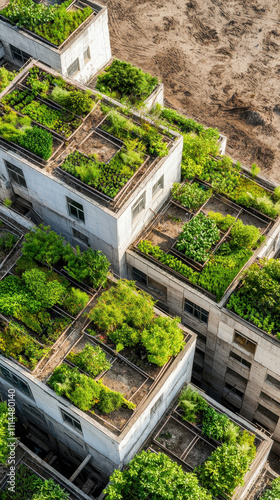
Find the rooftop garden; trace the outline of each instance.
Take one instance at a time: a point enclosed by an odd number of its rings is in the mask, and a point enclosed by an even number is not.
[[[0,313],[12,320],[9,324],[2,322],[0,330],[0,350],[4,355],[13,357],[29,369],[34,369],[40,359],[49,352],[44,346],[53,344],[74,318],[87,305],[90,295],[76,286],[72,286],[67,276],[72,277],[77,283],[86,281],[89,287],[100,287],[106,283],[109,262],[101,252],[95,252],[90,249],[82,253],[79,248],[73,249],[69,244],[65,245],[64,239],[47,227],[41,226],[26,234],[22,249],[22,256],[18,260],[11,273],[5,276],[0,283]],[[66,272],[64,276],[59,272],[55,271],[52,266],[60,264],[61,268],[65,267]]]
[[[127,62],[114,59],[112,63],[97,77],[96,89],[109,96],[129,105],[142,105],[144,101],[152,92],[158,84],[158,79]]]
[[[186,216],[183,205],[187,205],[192,210],[210,197],[195,184],[181,186],[175,185],[173,189],[173,196],[176,203],[180,200],[180,207],[176,204],[171,206],[147,235],[147,239],[142,239],[136,247],[144,254],[153,258],[186,278],[190,282],[206,290],[215,296],[219,302],[228,287],[252,255],[254,251],[265,239],[259,228],[247,223],[243,223],[242,219],[229,214],[223,215],[219,212],[206,209],[193,216],[189,211],[189,222],[183,223]],[[198,189],[201,193],[192,202],[191,197]],[[220,205],[225,209],[222,213],[226,213],[229,207]]]
[[[110,478],[110,483],[104,492],[106,493],[105,500],[132,500],[148,498],[152,500],[167,500],[177,498],[181,500],[212,500],[212,496],[202,487],[201,487],[195,474],[191,473],[185,473],[182,469],[182,467],[162,453],[155,454],[149,451],[143,451],[134,457],[123,471],[115,470],[113,474]]]
[[[15,484],[14,491],[7,485],[4,491],[0,491],[0,500],[42,500],[46,499],[61,500],[67,500],[70,498],[63,488],[56,483],[51,479],[47,479],[45,480],[40,477],[32,470],[24,464],[22,464],[16,469],[15,478]]]
[[[2,92],[9,84],[15,77],[17,73],[15,71],[11,71],[7,70],[4,66],[2,67],[0,67],[0,92]]]
[[[259,498],[259,500],[278,500],[280,497],[280,477],[279,477],[275,479],[274,479],[271,484],[269,488],[265,490],[265,491]]]
[[[19,236],[15,234],[0,220],[0,263],[4,258],[8,256],[9,252],[12,250],[19,238]]]
[[[263,259],[249,267],[244,273],[242,281],[237,289],[231,296],[227,304],[228,308],[243,318],[270,334],[276,336],[280,341],[280,313],[279,309],[280,291],[280,259]]]
[[[102,104],[101,109],[105,116],[98,129],[101,133],[103,131],[122,141],[123,145],[107,162],[100,161],[97,154],[86,154],[76,151],[71,153],[60,166],[61,169],[71,174],[88,185],[103,193],[113,199],[139,169],[142,165],[147,165],[148,157],[162,157],[168,155],[168,144],[169,140],[160,134],[156,128],[146,123],[140,125],[116,110]]]
[[[251,178],[243,174],[241,166],[238,162],[234,164],[229,156],[219,156],[219,146],[218,142],[219,134],[218,129],[206,128],[174,110],[166,108],[162,108],[157,105],[153,111],[154,115],[158,116],[166,126],[182,133],[184,141],[183,146],[183,156],[181,169],[182,173],[182,179],[191,179],[196,177],[206,182],[212,187],[215,192],[226,196],[238,204],[247,208],[251,207],[268,216],[274,219],[280,214],[280,189],[276,188],[274,192],[270,192],[254,181],[254,178],[260,170],[255,164],[252,165]]]
[[[182,330],[178,326],[179,318],[160,317],[155,317],[154,308],[155,303],[149,295],[141,291],[137,291],[134,283],[123,280],[119,280],[116,285],[103,293],[98,300],[94,308],[90,311],[89,316],[94,330],[90,330],[91,335],[97,335],[105,344],[113,342],[118,353],[126,348],[138,351],[140,359],[145,357],[148,362],[156,365],[162,367],[172,356],[176,356],[184,347],[184,335]]]
[[[105,491],[105,500],[117,499],[122,500],[145,498],[153,500],[165,500],[176,498],[187,500],[211,500],[217,497],[222,498],[231,498],[237,487],[243,484],[243,479],[255,457],[256,449],[254,444],[255,436],[239,427],[225,415],[208,404],[206,400],[189,386],[181,392],[179,404],[169,417],[165,418],[165,423],[160,429],[152,441],[152,445],[148,451],[143,451],[134,458],[123,471],[115,471],[111,477],[109,485]],[[188,470],[193,469],[193,473],[185,472],[184,468]]]
[[[82,9],[79,8],[75,9],[68,9],[73,0],[66,0],[60,4],[48,5],[41,4],[36,3],[32,0],[10,0],[9,5],[0,11],[0,14],[13,24],[17,25],[20,28],[24,28],[32,32],[57,46],[61,45],[93,12],[90,6],[86,6]]]

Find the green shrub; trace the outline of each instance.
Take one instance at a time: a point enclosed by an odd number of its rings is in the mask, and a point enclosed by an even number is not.
[[[253,249],[261,236],[261,234],[258,228],[252,225],[244,225],[241,220],[237,220],[234,224],[231,230],[231,240],[232,244],[238,247]]]
[[[88,343],[87,343],[82,351],[76,354],[72,352],[66,357],[72,362],[84,371],[88,373],[93,377],[95,377],[104,371],[109,369],[111,366],[110,362],[107,360],[105,352],[98,346],[94,347]]]
[[[4,252],[8,252],[13,248],[15,244],[18,239],[18,237],[13,234],[9,232],[4,232],[0,238],[0,250],[3,250]]]
[[[17,74],[17,72],[13,71],[9,71],[3,66],[1,67],[0,68],[0,92],[2,92],[9,84],[15,77]]]
[[[259,500],[279,500],[280,496],[280,477],[277,477],[277,478],[273,480],[268,489],[260,496]]]
[[[218,212],[216,213],[212,211],[209,211],[207,215],[210,219],[214,221],[219,229],[224,232],[227,232],[229,228],[233,225],[235,221],[235,217],[231,216],[228,214],[225,216]]]
[[[198,215],[192,218],[190,222],[184,225],[177,242],[177,249],[184,253],[187,256],[198,262],[205,262],[209,255],[209,251],[213,245],[219,240],[220,233],[215,223],[210,219],[206,217],[203,213],[199,213]]]
[[[140,69],[124,61],[120,61],[115,58],[111,65],[105,68],[104,72],[99,75],[97,79],[96,88],[102,92],[113,97],[115,96],[121,99],[125,98],[132,104],[138,104],[143,102],[150,94],[156,86],[158,82],[157,78],[152,77],[150,74],[144,72]]]
[[[182,419],[194,423],[197,421],[199,412],[203,410],[207,407],[207,404],[203,397],[199,395],[199,393],[191,388],[192,387],[188,386],[183,389],[179,397],[179,405],[183,412]]]
[[[17,143],[21,146],[27,149],[45,160],[48,160],[52,154],[53,138],[51,133],[44,129],[36,126],[30,128],[25,131],[23,135],[20,135],[17,139]]]
[[[44,226],[42,225],[36,226],[30,232],[25,235],[25,238],[23,243],[22,252],[24,256],[33,258],[46,263],[50,266],[54,265],[59,261],[63,254],[64,249],[63,242],[64,240],[62,236],[50,230],[50,226]]]
[[[72,287],[70,292],[66,295],[64,300],[63,302],[63,306],[70,314],[75,316],[77,314],[85,307],[89,299],[89,297],[87,293],[77,288]]]
[[[131,460],[128,465],[123,471],[115,470],[109,481],[109,485],[105,491],[105,500],[128,500],[132,496],[138,499],[165,500],[177,499],[184,500],[212,500],[212,496],[203,488],[199,485],[197,477],[192,473],[185,473],[180,465],[162,453],[153,453],[149,451],[142,451]]]
[[[191,184],[186,183],[182,185],[177,183],[173,184],[172,191],[172,196],[174,200],[178,202],[183,206],[187,208],[196,210],[206,202],[206,200],[210,198],[212,194],[212,191],[203,189],[204,188],[195,182]]]
[[[8,428],[8,410],[7,403],[5,402],[0,402],[0,462],[1,464],[5,464],[9,455],[10,449],[8,446],[9,433]]]
[[[156,318],[150,326],[141,332],[141,342],[147,351],[148,353],[148,361],[162,367],[166,363],[167,363],[171,356],[176,356],[185,347],[183,331],[177,326],[181,319],[178,317],[172,318],[160,316]]]
[[[83,252],[81,252],[79,247],[77,246],[74,253],[73,248],[68,244],[64,249],[63,258],[66,263],[64,267],[68,274],[79,282],[88,281],[93,288],[97,289],[97,288],[106,284],[108,271],[110,264],[105,255],[100,251],[95,251],[90,248]]]

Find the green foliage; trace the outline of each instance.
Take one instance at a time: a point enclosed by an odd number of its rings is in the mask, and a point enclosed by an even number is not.
[[[187,118],[183,115],[179,113],[175,110],[168,108],[163,108],[160,115],[160,119],[162,119],[172,125],[178,128],[181,132],[185,133],[194,132],[197,134],[203,133],[205,130],[204,126],[196,122],[192,118]]]
[[[83,252],[82,253],[77,245],[75,252],[69,244],[64,249],[63,258],[66,263],[64,267],[68,274],[79,282],[87,281],[95,289],[106,284],[108,271],[110,264],[105,255],[100,251],[95,251],[90,248]]]
[[[222,493],[225,493],[231,496],[239,485],[243,485],[243,478],[249,468],[249,466],[255,455],[256,451],[252,441],[254,440],[254,436],[251,436],[244,430],[244,438],[242,435],[237,444],[224,444],[215,450],[204,464],[198,468],[199,479],[201,484],[215,496]]]
[[[105,500],[129,500],[132,496],[140,500],[148,498],[151,500],[211,500],[212,496],[203,488],[199,484],[195,474],[184,472],[181,466],[162,453],[153,453],[149,451],[142,451],[130,461],[127,468],[122,471],[116,469],[110,478],[109,486],[105,490],[106,495]]]
[[[163,366],[171,356],[175,356],[184,348],[183,334],[178,326],[179,318],[166,318],[162,317],[154,318],[153,301],[151,297],[142,291],[136,291],[135,283],[122,280],[118,280],[117,285],[111,287],[109,291],[104,292],[98,300],[96,305],[89,314],[90,318],[99,329],[106,332],[116,345],[116,349],[119,351],[125,347],[133,347],[137,345],[141,345],[146,348],[148,361]]]
[[[218,228],[219,229],[224,232],[228,232],[226,231],[233,225],[235,221],[235,217],[228,215],[224,216],[220,213],[218,212],[216,213],[212,211],[209,211],[207,215],[208,217],[209,218],[215,222]]]
[[[280,294],[280,261],[277,259],[263,259],[259,264],[255,263],[249,269],[245,271],[242,286],[237,292],[231,295],[227,307],[243,318],[251,322],[258,327],[275,336],[280,339],[280,312],[279,308]]]
[[[277,477],[277,478],[273,480],[268,489],[266,489],[264,493],[260,496],[259,500],[279,500],[280,496],[280,477]]]
[[[14,246],[18,238],[17,236],[7,231],[5,232],[3,232],[0,238],[0,250],[4,251],[4,253],[7,252],[9,252]]]
[[[143,154],[135,151],[125,151],[121,150],[111,159],[109,163],[104,163],[96,160],[96,155],[91,155],[87,156],[77,151],[70,153],[61,166],[62,169],[70,173],[87,184],[97,189],[108,196],[113,198],[128,181],[141,165],[144,160]]]
[[[78,353],[71,352],[67,357],[68,359],[82,370],[88,373],[93,377],[95,377],[104,371],[109,369],[111,366],[110,362],[107,360],[105,352],[99,346],[93,347],[91,344],[87,343],[82,351]]]
[[[157,78],[152,77],[150,74],[144,72],[140,69],[124,61],[120,61],[115,58],[111,65],[106,68],[97,78],[96,89],[112,97],[116,97],[119,99],[123,99],[131,104],[140,104],[147,98],[154,89],[158,82]]]
[[[41,223],[39,226],[35,226],[30,232],[25,235],[25,239],[23,243],[22,252],[24,256],[27,256],[40,261],[45,262],[50,266],[54,265],[59,261],[63,254],[64,248],[63,244],[64,238],[53,231],[50,230],[50,226],[43,226]]]
[[[231,230],[231,243],[235,246],[245,248],[254,248],[261,236],[261,234],[258,228],[252,225],[244,225],[241,220],[237,220],[234,224]]]
[[[220,233],[215,223],[210,219],[206,217],[203,213],[199,213],[198,215],[192,218],[190,222],[184,225],[177,242],[177,249],[182,252],[187,256],[198,262],[205,262],[209,256],[209,252],[211,248],[219,239]]]
[[[67,39],[73,31],[91,15],[92,10],[89,6],[82,9],[71,10],[66,11],[70,1],[68,0],[59,5],[51,5],[37,4],[31,0],[11,0],[7,6],[0,11],[1,15],[7,18],[10,22],[14,23],[19,27],[23,27],[31,31],[44,38],[55,45],[59,45]]]
[[[24,464],[22,464],[16,469],[15,480],[15,486],[14,491],[10,492],[8,487],[2,492],[0,492],[0,499],[3,500],[53,500],[69,500],[69,495],[62,488],[51,479],[47,480],[42,479]]]
[[[206,406],[203,410],[202,425],[202,433],[206,436],[226,443],[233,444],[236,442],[239,436],[239,428],[224,414],[220,413],[210,406]]]
[[[141,332],[141,342],[148,352],[148,361],[158,365],[158,366],[162,366],[168,361],[171,356],[175,356],[185,347],[183,331],[177,326],[181,319],[178,317],[172,318],[160,316],[156,318],[150,326]]]
[[[212,191],[203,189],[205,186],[201,186],[197,183],[193,182],[192,184],[185,183],[185,184],[174,183],[172,189],[172,198],[183,206],[190,209],[196,210],[206,202],[206,200],[210,198],[212,194]]]
[[[253,163],[251,167],[251,174],[254,179],[258,174],[259,174],[261,170],[257,165],[258,164]]]
[[[12,201],[11,199],[7,198],[3,201],[4,206],[9,207],[11,206],[13,202]]]
[[[198,392],[194,390],[189,386],[183,389],[179,397],[179,405],[183,412],[182,419],[192,423],[196,423],[198,416],[198,414],[208,406],[206,402],[202,396],[200,396]]]
[[[118,409],[123,405],[124,405],[131,409],[136,408],[134,404],[124,398],[122,394],[111,390],[102,383],[102,380],[95,381],[91,378],[79,372],[77,368],[72,368],[64,364],[62,364],[55,369],[49,381],[49,385],[58,395],[67,397],[72,403],[83,411],[88,411],[96,405],[102,413],[108,413]]]
[[[13,71],[9,71],[3,66],[1,67],[0,68],[0,92],[2,92],[9,84],[15,77],[17,74],[17,72]]]
[[[109,125],[104,125],[102,128],[122,140],[126,140],[128,139],[132,140],[136,137],[138,140],[136,150],[139,152],[144,152],[149,155],[163,157],[167,155],[169,151],[166,142],[164,142],[163,136],[157,131],[155,127],[147,123],[142,124],[142,126],[137,125],[131,120],[127,118],[114,109],[111,109],[106,118]]]
[[[55,101],[65,108],[74,113],[78,115],[86,116],[93,108],[94,102],[90,95],[78,89],[77,90],[69,91],[60,87],[61,86],[57,86],[53,88],[53,89],[50,97]]]
[[[9,453],[10,449],[8,446],[9,431],[8,430],[8,410],[7,403],[5,402],[0,402],[0,462],[1,464],[5,464],[7,460]]]
[[[80,312],[86,305],[89,299],[89,297],[86,292],[84,292],[78,288],[74,288],[72,287],[70,292],[65,296],[63,303],[63,307],[73,316],[74,316]]]
[[[65,287],[60,283],[56,280],[53,280],[47,283],[47,278],[46,274],[38,269],[33,269],[23,273],[22,278],[26,286],[41,304],[42,308],[49,308],[56,304],[61,304],[65,291]]]
[[[43,349],[28,333],[23,327],[16,324],[10,321],[9,325],[0,324],[0,351],[7,357],[12,357],[28,368],[33,370],[41,358],[48,353],[48,348]]]

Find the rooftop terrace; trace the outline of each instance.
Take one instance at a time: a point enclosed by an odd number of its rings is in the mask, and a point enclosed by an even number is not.
[[[144,447],[149,452],[159,456],[163,453],[170,460],[180,466],[189,479],[184,486],[182,472],[174,470],[174,481],[168,481],[163,490],[176,499],[176,487],[187,495],[181,498],[204,499],[219,499],[246,498],[246,489],[248,484],[259,475],[258,466],[259,462],[267,457],[272,441],[241,417],[234,415],[201,392],[196,392],[190,384],[182,392],[167,414],[164,415],[153,433],[148,439]],[[150,498],[166,498],[161,495],[160,485],[171,469],[171,464],[166,468],[166,475],[159,473],[157,480],[159,490],[155,491],[154,483],[149,484],[149,480],[142,481],[140,476],[144,468],[152,465],[152,458],[145,457],[145,452],[141,452],[140,456],[144,460],[142,466],[136,468],[133,483],[128,482],[133,478],[129,473],[130,463],[123,473],[123,481],[116,477],[116,482],[113,474],[108,491],[108,499],[114,498],[113,492],[121,493],[123,500],[128,500],[128,489],[132,498],[138,498],[145,493]],[[166,464],[162,458],[155,468],[157,472]],[[138,460],[137,456],[132,460],[131,465]],[[241,487],[245,475],[245,488]],[[196,476],[188,476],[192,472]],[[192,486],[194,491],[188,491]]]
[[[37,1],[29,0],[11,0],[6,2],[6,6],[0,12],[0,19],[14,26],[16,26],[36,39],[43,42],[52,47],[60,49],[95,17],[103,7],[88,0],[70,0],[54,2],[51,0],[41,0]]]
[[[65,353],[60,365],[61,356],[60,352],[49,361],[39,376],[43,380],[60,396],[65,397],[89,416],[117,435],[124,431],[138,409],[147,399],[167,371],[176,361],[176,356],[187,348],[191,337],[183,326],[178,327],[178,318],[172,319],[161,314],[154,306],[153,300],[143,292],[137,291],[132,283],[120,280],[110,284],[108,290],[95,296],[88,314],[89,319],[79,335]],[[80,395],[77,386],[82,387]]]
[[[116,210],[120,207],[139,183],[155,166],[162,157],[168,155],[176,136],[153,125],[136,114],[125,113],[124,108],[116,108],[116,104],[88,89],[79,87],[62,79],[59,75],[40,64],[30,63],[1,95],[0,110],[2,118],[0,116],[0,146],[4,149],[12,149],[36,165],[57,176],[76,189]]]

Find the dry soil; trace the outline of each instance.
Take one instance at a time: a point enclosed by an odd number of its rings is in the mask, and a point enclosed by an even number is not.
[[[188,0],[103,0],[102,4],[107,4],[109,8],[110,31],[113,55],[135,64],[160,77],[165,85],[166,104],[175,108],[209,126],[217,126],[228,138],[227,153],[249,167],[254,161],[261,167],[264,174],[280,183],[280,170],[278,163],[280,144],[280,93],[279,89],[280,67],[280,0]]]

